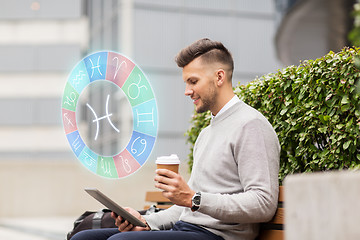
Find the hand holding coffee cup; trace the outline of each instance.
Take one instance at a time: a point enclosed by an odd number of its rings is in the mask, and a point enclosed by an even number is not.
[[[156,175],[154,179],[156,183],[155,182],[155,187],[162,190],[162,195],[170,200],[173,204],[186,207],[191,207],[187,204],[189,204],[188,197],[194,195],[195,193],[188,185],[182,176],[178,173],[180,161],[177,155],[173,154],[169,156],[158,157],[156,161],[157,166]],[[171,170],[166,172],[164,169]]]
[[[175,154],[173,154],[169,156],[164,156],[158,157],[156,161],[157,167],[157,169],[167,169],[172,171],[176,173],[178,173],[180,161],[177,155]]]

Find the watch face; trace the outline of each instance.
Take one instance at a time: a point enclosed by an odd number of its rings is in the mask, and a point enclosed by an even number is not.
[[[195,205],[200,205],[201,196],[200,195],[196,195],[195,197],[194,195],[193,202]]]
[[[94,53],[85,57],[74,67],[67,80],[62,100],[62,119],[66,136],[72,150],[81,163],[90,171],[100,176],[108,178],[123,178],[136,172],[146,161],[150,155],[154,146],[157,135],[158,125],[158,114],[155,96],[147,77],[137,65],[129,59],[121,54],[114,52],[103,51]]]

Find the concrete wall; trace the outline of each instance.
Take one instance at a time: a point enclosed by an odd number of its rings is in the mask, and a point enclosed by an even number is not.
[[[339,172],[315,173],[290,176],[286,179],[285,186],[285,234],[286,240],[329,240],[360,239],[359,217],[360,215],[360,172],[343,171]]]

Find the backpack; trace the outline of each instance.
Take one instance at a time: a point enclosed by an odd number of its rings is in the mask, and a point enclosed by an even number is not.
[[[74,226],[72,230],[67,234],[67,240],[70,240],[72,236],[79,232],[83,230],[90,229],[111,228],[116,228],[115,221],[111,216],[111,210],[107,209],[103,209],[96,212],[94,211],[87,211],[85,212],[79,217],[74,221]]]
[[[108,209],[103,209],[96,212],[94,211],[87,211],[85,212],[79,217],[74,221],[74,226],[72,230],[67,234],[67,240],[70,240],[72,236],[81,231],[89,229],[112,228],[118,228],[115,224],[115,220],[111,217],[111,213],[112,211]],[[164,209],[161,209],[157,208],[153,205],[147,210],[142,210],[138,212],[142,215],[147,215],[154,212],[157,212]]]

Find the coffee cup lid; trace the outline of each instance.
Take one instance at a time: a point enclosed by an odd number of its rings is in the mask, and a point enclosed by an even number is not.
[[[180,164],[180,161],[177,155],[176,154],[172,154],[169,156],[161,156],[157,158],[156,163],[157,164]]]

